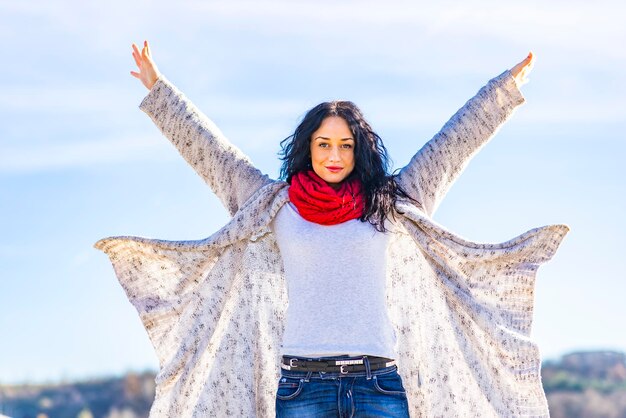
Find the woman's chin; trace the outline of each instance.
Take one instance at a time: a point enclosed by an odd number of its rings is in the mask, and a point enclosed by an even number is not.
[[[338,188],[345,179],[345,176],[325,176],[321,178],[328,184],[332,187]]]

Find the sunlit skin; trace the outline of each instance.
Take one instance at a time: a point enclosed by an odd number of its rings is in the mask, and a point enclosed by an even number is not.
[[[317,130],[311,135],[310,150],[312,167],[315,173],[335,189],[339,188],[343,180],[353,171],[355,164],[354,152],[355,140],[353,135],[346,120],[337,116],[331,116],[324,119]]]

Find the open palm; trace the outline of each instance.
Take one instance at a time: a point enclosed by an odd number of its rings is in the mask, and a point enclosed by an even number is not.
[[[144,46],[141,52],[139,51],[137,46],[133,42],[132,46],[133,50],[132,55],[140,72],[130,71],[131,75],[139,79],[144,85],[144,86],[150,90],[157,80],[160,75],[160,73],[152,58],[150,48],[147,41],[144,41]]]

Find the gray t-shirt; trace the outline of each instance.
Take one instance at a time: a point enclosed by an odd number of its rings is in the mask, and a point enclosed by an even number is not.
[[[396,336],[387,314],[385,302],[386,255],[390,232],[380,233],[369,223],[355,219],[339,224],[327,226],[307,221],[300,216],[292,203],[288,202],[280,209],[271,225],[283,259],[289,298],[285,331],[282,344],[282,354],[309,357],[317,357],[339,355],[366,355],[397,358]]]

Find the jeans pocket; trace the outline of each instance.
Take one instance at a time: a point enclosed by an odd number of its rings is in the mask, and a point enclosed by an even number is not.
[[[403,385],[401,377],[397,372],[373,376],[374,387],[379,393],[391,395],[402,395],[406,396],[406,391]]]
[[[299,395],[302,391],[304,382],[303,379],[294,378],[286,377],[281,377],[278,383],[278,387],[276,395],[277,399],[285,401],[293,399]]]

